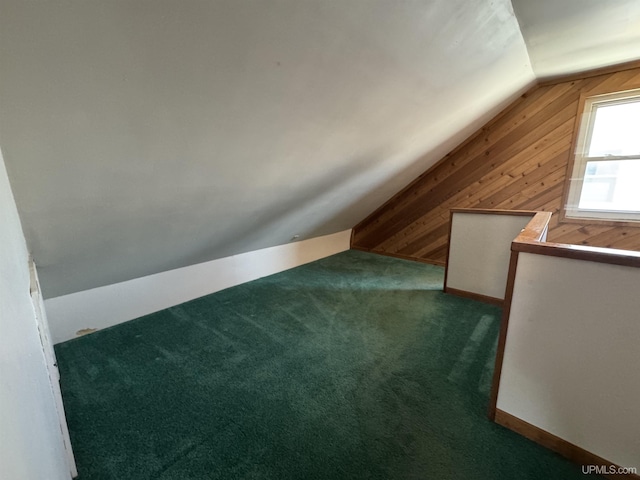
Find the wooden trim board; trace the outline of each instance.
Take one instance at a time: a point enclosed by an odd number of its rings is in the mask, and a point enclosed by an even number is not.
[[[464,213],[483,214],[500,215],[523,216],[531,216],[535,215],[540,212],[536,211],[526,210],[519,210],[497,209],[466,208],[451,208],[451,214],[456,213]]]
[[[431,261],[431,260],[417,258],[405,255],[394,253],[365,248],[356,245],[352,245],[350,249],[357,250],[367,252],[390,257],[421,263],[444,267],[446,266],[446,262]]]
[[[576,463],[584,466],[591,465],[605,467],[606,471],[610,471],[620,469],[620,467],[612,462],[606,460],[586,450],[514,416],[497,408],[495,412],[495,422],[545,447],[558,453],[564,457]],[[634,479],[640,479],[640,476],[636,474],[604,474],[605,478],[615,479],[619,478]]]
[[[447,238],[447,250],[445,264],[444,290],[444,292],[447,293],[447,286],[449,274],[450,253],[451,247],[451,240],[453,224],[453,214],[463,209],[457,210],[451,209],[449,213],[448,235]]]
[[[516,251],[541,255],[561,257],[593,262],[612,264],[640,268],[640,252],[605,248],[547,242],[529,242],[515,241],[512,245],[512,250]]]
[[[445,293],[486,303],[502,307],[504,303],[502,299],[467,291],[449,287],[448,288],[445,283],[444,291]]]
[[[518,251],[512,251],[510,261],[505,294],[505,298],[503,302],[503,308],[497,349],[489,403],[488,414],[489,419],[495,421],[500,380],[501,375],[509,320],[515,280],[515,276],[518,260]]]

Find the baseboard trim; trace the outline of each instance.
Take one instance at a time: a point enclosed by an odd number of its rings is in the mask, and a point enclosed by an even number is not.
[[[604,459],[544,430],[499,409],[495,410],[495,422],[549,449],[554,451],[575,463],[582,465],[593,465],[603,467],[608,471],[620,468],[618,465]],[[640,476],[636,474],[607,474],[599,473],[606,478],[615,479],[620,478],[640,480]]]
[[[504,303],[504,300],[499,298],[484,295],[454,288],[445,286],[444,288],[444,292],[450,294],[461,297],[467,298],[489,304],[496,305],[502,307]]]
[[[53,342],[58,343],[72,339],[82,334],[109,327],[237,285],[305,264],[349,249],[352,230],[346,230],[338,233],[245,253],[118,283],[45,300],[44,304],[49,322]]]
[[[446,267],[446,262],[424,259],[410,256],[371,249],[358,246],[352,244],[350,249],[357,250],[367,252],[390,257],[422,263],[432,265],[443,267]]]

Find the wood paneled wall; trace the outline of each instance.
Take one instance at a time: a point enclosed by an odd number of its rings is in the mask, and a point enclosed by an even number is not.
[[[635,250],[640,250],[640,226],[615,226],[586,222],[562,222],[559,215],[564,199],[564,188],[577,122],[579,122],[578,106],[580,94],[596,94],[640,87],[640,65],[611,73],[591,73],[579,78],[540,84],[522,96],[458,147],[355,227],[351,247],[365,250],[443,265],[446,260],[449,225],[449,210],[453,207],[551,211],[553,215],[548,236],[548,241]]]

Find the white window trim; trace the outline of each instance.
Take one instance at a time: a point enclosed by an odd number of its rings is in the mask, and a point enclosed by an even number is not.
[[[612,105],[625,103],[640,100],[640,89],[636,89],[619,92],[592,96],[585,99],[578,138],[575,149],[575,155],[565,210],[565,217],[572,219],[586,219],[628,222],[640,222],[640,212],[630,211],[600,210],[591,210],[578,207],[587,164],[591,161],[640,160],[640,155],[626,156],[587,157],[587,154],[595,120],[594,113],[598,105],[603,104]]]

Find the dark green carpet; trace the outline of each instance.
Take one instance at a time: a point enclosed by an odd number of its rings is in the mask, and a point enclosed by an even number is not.
[[[239,286],[57,346],[65,404],[81,480],[108,479],[365,479],[585,479],[578,466],[485,419],[499,323],[499,308],[442,294],[443,269],[382,256],[352,251]]]

